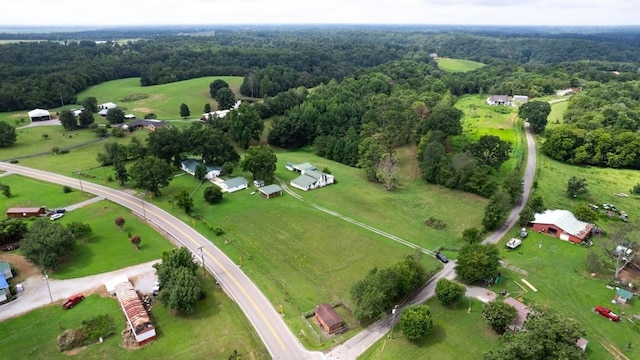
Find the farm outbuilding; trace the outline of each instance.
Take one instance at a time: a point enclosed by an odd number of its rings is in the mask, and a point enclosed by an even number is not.
[[[630,302],[634,294],[626,290],[618,288],[616,291],[616,296],[614,300],[618,303],[621,304],[626,304]]]
[[[316,306],[315,310],[315,314],[314,318],[322,329],[329,334],[340,332],[344,327],[344,321],[331,305],[325,303]]]
[[[505,303],[513,307],[517,310],[517,316],[515,320],[506,328],[513,332],[517,332],[522,330],[526,321],[528,314],[532,311],[526,305],[515,299],[511,297],[504,298]]]
[[[32,122],[33,121],[44,121],[51,120],[50,112],[48,110],[40,109],[35,109],[28,112],[28,115]]]
[[[278,185],[274,184],[270,185],[259,188],[259,192],[266,198],[269,199],[273,197],[279,196],[283,195],[282,194],[283,189]]]
[[[0,272],[4,277],[6,280],[13,278],[13,274],[9,262],[5,261],[1,261],[0,264]]]
[[[508,95],[490,95],[492,96],[488,97],[486,101],[488,105],[498,105],[507,106],[511,105],[511,103]]]
[[[40,216],[45,215],[47,211],[45,207],[16,207],[12,208],[9,208],[6,212],[7,217],[14,218],[27,218]]]
[[[550,234],[562,240],[570,241],[574,243],[580,243],[585,240],[588,239],[594,226],[595,225],[578,220],[570,211],[564,210],[548,210],[542,213],[535,214],[535,220],[531,222],[535,231]]]
[[[98,105],[98,108],[102,110],[108,110],[114,108],[118,107],[117,106],[115,103],[111,102],[106,102],[108,103],[105,103]]]
[[[126,317],[129,326],[133,334],[138,345],[142,345],[151,341],[156,338],[156,331],[154,326],[151,322],[149,316],[131,282],[127,281],[115,286],[115,293],[117,298]]]
[[[154,131],[159,128],[166,126],[166,122],[161,120],[151,119],[145,119],[133,121],[127,124],[123,124],[122,127],[125,130],[132,131],[144,128],[149,131]]]

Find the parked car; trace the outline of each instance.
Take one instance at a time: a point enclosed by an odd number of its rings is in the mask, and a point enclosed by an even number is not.
[[[84,297],[82,294],[78,294],[71,297],[63,304],[63,308],[66,309],[70,309],[72,308],[84,299]]]
[[[55,213],[65,213],[66,211],[66,209],[64,208],[57,208],[52,211]]]
[[[526,238],[528,236],[528,232],[527,232],[526,228],[522,228],[520,232],[520,234],[519,234],[522,239]]]
[[[611,309],[601,306],[597,306],[592,310],[595,312],[607,318],[611,321],[617,322],[620,321],[620,316],[615,313],[611,311]]]
[[[595,211],[596,211],[600,208],[597,205],[593,204],[589,204],[590,209],[594,210]]]
[[[63,217],[65,215],[62,213],[55,213],[50,216],[50,220],[54,221],[59,219]]]
[[[521,245],[522,241],[521,239],[517,238],[513,238],[506,243],[506,247],[510,249],[515,249]]]
[[[445,263],[445,264],[449,262],[449,260],[444,254],[439,251],[437,252],[436,253],[436,258],[443,263]]]

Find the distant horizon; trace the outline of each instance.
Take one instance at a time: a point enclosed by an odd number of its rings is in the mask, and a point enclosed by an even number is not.
[[[207,25],[272,25],[402,25],[413,26],[417,25],[510,26],[640,26],[640,0],[530,0],[523,2],[508,0],[328,0],[321,2],[303,2],[296,0],[239,0],[228,2],[209,0],[182,0],[178,2],[166,0],[103,0],[97,6],[93,1],[79,0],[22,0],[5,3],[0,18],[1,27],[49,27],[71,22],[76,27],[156,26]]]

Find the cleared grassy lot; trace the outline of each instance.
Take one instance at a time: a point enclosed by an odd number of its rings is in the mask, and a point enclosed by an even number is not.
[[[454,307],[444,307],[435,298],[430,300],[426,303],[431,307],[434,321],[434,327],[431,333],[427,334],[421,342],[412,342],[405,338],[399,325],[393,331],[393,339],[389,339],[385,336],[358,358],[364,360],[375,359],[422,359],[426,358],[449,359],[460,359],[463,353],[465,359],[481,359],[484,352],[498,345],[498,336],[486,323],[482,317],[482,303],[476,300],[463,300]],[[467,312],[470,305],[472,312]]]
[[[226,81],[238,98],[239,95],[239,87],[242,83],[243,77],[223,76],[216,77],[206,77],[153,86],[140,86],[140,78],[130,78],[110,81],[91,87],[78,94],[77,98],[82,99],[90,96],[97,97],[98,103],[113,102],[128,113],[132,113],[141,118],[148,113],[155,113],[159,119],[180,119],[179,107],[183,103],[187,104],[191,113],[191,118],[199,118],[206,103],[210,103],[214,110],[218,104],[209,94],[209,84],[217,79]]]
[[[95,344],[76,351],[76,355],[86,359],[129,359],[134,357],[144,359],[164,359],[168,357],[184,359],[225,359],[236,350],[246,359],[268,359],[268,354],[238,307],[218,288],[210,277],[204,277],[202,283],[208,297],[201,301],[193,314],[186,316],[175,316],[170,314],[165,307],[160,304],[154,305],[151,317],[159,336],[154,342],[141,348],[128,350],[121,347],[120,332],[125,327],[126,321],[117,300],[96,295],[89,296],[73,309],[66,311],[58,304],[38,309],[19,317],[0,322],[0,351],[6,354],[11,354],[11,359],[68,359],[69,355],[60,353],[56,347],[56,338],[64,329],[79,327],[82,321],[101,314],[110,314],[117,323],[116,335],[106,339],[102,344]]]
[[[79,191],[73,191],[69,193],[64,193],[61,185],[40,181],[36,179],[14,175],[0,176],[0,183],[10,186],[12,195],[10,198],[2,197],[0,209],[4,217],[4,211],[11,207],[35,207],[44,206],[48,208],[52,208],[63,207],[83,201],[93,197],[93,195],[83,194]]]
[[[479,62],[469,60],[450,58],[438,58],[437,60],[438,68],[444,71],[449,72],[466,72],[473,71],[486,65]]]

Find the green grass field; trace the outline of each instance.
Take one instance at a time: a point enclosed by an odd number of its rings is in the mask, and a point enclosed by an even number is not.
[[[200,118],[205,104],[209,102],[214,110],[218,104],[211,97],[209,93],[209,84],[218,78],[227,82],[238,98],[239,94],[239,87],[242,83],[243,77],[219,76],[217,77],[206,77],[153,86],[140,86],[140,78],[132,78],[109,81],[89,88],[77,95],[78,100],[91,96],[96,97],[99,103],[114,102],[127,113],[133,113],[139,118],[143,118],[146,113],[155,113],[159,119],[180,119],[179,104],[186,103],[191,111],[191,118]],[[131,101],[123,101],[127,96],[140,97],[140,93],[147,98]]]
[[[40,181],[36,179],[14,175],[0,177],[0,183],[10,186],[12,196],[9,198],[2,197],[0,210],[4,213],[9,207],[35,207],[44,206],[49,209],[66,206],[86,200],[94,196],[87,194],[83,194],[79,191],[73,191],[69,193],[64,193],[62,186],[46,182]]]
[[[438,58],[437,60],[438,68],[446,72],[466,72],[473,71],[486,65],[479,62],[469,60],[449,58]]]
[[[567,99],[562,99],[566,101],[554,102],[551,107],[551,112],[548,117],[548,128],[552,128],[557,125],[563,123],[563,115],[567,108],[569,103]]]
[[[168,357],[184,359],[225,359],[236,350],[246,359],[268,359],[268,353],[238,307],[218,288],[210,277],[205,277],[201,282],[207,294],[207,298],[200,302],[195,312],[187,316],[174,316],[161,304],[154,305],[151,317],[159,337],[147,346],[130,350],[121,347],[120,332],[126,325],[122,311],[116,300],[95,295],[89,296],[73,309],[66,311],[58,304],[38,309],[19,317],[0,322],[0,351],[6,354],[11,353],[11,359],[68,359],[69,355],[59,352],[56,346],[56,338],[64,329],[80,327],[82,321],[101,314],[110,314],[116,322],[116,334],[108,338],[101,344],[94,344],[73,352],[84,359],[129,359],[134,357],[145,359],[164,359]]]
[[[434,328],[422,341],[412,342],[405,338],[402,332],[401,326],[396,326],[393,333],[393,339],[389,339],[385,336],[363,354],[359,359],[366,360],[378,359],[382,360],[435,358],[440,359],[460,359],[463,353],[465,359],[481,359],[484,352],[498,346],[498,336],[486,323],[482,316],[482,303],[476,300],[470,300],[465,299],[452,308],[442,306],[439,301],[434,298],[426,302],[431,307],[434,321]],[[467,312],[470,304],[471,311]]]

